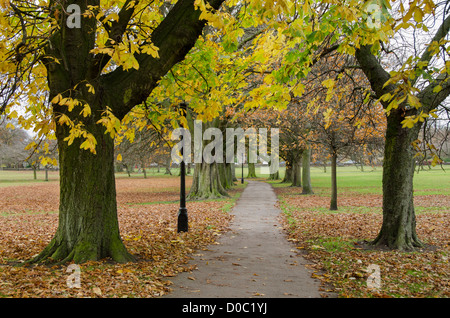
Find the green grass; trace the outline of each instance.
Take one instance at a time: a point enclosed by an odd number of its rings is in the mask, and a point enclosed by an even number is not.
[[[0,187],[4,186],[19,185],[23,185],[35,183],[45,182],[45,171],[41,170],[37,171],[37,178],[38,179],[34,180],[34,175],[32,170],[0,170]],[[147,177],[178,177],[179,173],[179,168],[171,168],[172,175],[166,174],[164,173],[165,169],[161,168],[159,173],[156,168],[148,168],[146,171]],[[125,172],[116,172],[115,174],[116,178],[144,178],[144,174],[141,172],[132,172],[130,176]],[[59,181],[59,171],[49,171],[48,173],[49,181]],[[193,168],[191,171],[193,172]]]
[[[365,194],[381,194],[382,188],[382,167],[364,167],[364,172],[353,166],[337,167],[337,175],[338,191],[350,191]],[[446,194],[450,193],[450,166],[447,172],[438,167],[430,169],[426,169],[415,173],[414,180],[414,187],[416,195]],[[45,171],[37,171],[37,180],[33,180],[33,171],[4,171],[0,170],[0,187],[15,185],[24,185],[39,182],[45,182]],[[329,189],[331,182],[331,170],[328,166],[325,173],[322,167],[311,167],[311,180],[313,188],[318,195],[322,189]],[[156,168],[147,169],[147,177],[178,177],[178,169],[172,168],[172,176],[164,174],[164,169],[160,169],[159,174]],[[256,172],[259,179],[266,180],[269,176],[267,167],[264,168],[256,166]],[[58,171],[49,171],[49,181],[59,181],[59,176]],[[239,185],[242,175],[242,166],[236,165],[235,173]],[[275,187],[280,187],[289,186],[289,184],[281,184],[279,179],[278,181],[268,181]],[[116,173],[116,178],[130,178],[126,172]],[[144,178],[143,173],[132,172],[131,178]],[[245,165],[243,170],[244,180],[247,180],[248,169]],[[282,179],[285,173],[285,167],[280,167],[279,174]]]
[[[337,167],[337,183],[339,192],[348,191],[357,192],[363,194],[382,194],[382,167],[365,167],[363,172],[354,166]],[[439,167],[435,167],[431,169],[426,169],[415,173],[414,178],[414,189],[416,195],[450,194],[450,166],[448,170],[443,170]],[[311,183],[316,194],[321,194],[320,189],[329,189],[331,185],[331,170],[328,166],[325,173],[322,167],[311,167]],[[290,184],[283,184],[278,181],[268,181],[275,187],[281,187],[290,186]],[[261,178],[268,178],[268,174],[259,174],[257,169],[257,176]],[[281,167],[280,172],[281,179],[284,175],[285,167]]]
[[[322,237],[324,238],[319,238],[313,241],[314,245],[311,246],[312,249],[323,249],[331,253],[338,253],[342,252],[347,251],[353,248],[353,244],[354,240],[348,240],[338,237]]]
[[[32,170],[23,170],[19,171],[13,170],[0,170],[0,187],[13,186],[17,186],[31,184],[36,183],[45,182],[45,171],[37,171],[37,178],[38,179],[34,180],[34,175]],[[48,174],[49,182],[59,180],[59,171],[49,171]]]

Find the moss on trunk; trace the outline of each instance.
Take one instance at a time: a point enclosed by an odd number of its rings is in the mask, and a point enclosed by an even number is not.
[[[372,245],[381,246],[386,246],[391,249],[410,250],[423,246],[416,233],[416,222],[413,197],[414,155],[412,142],[417,139],[420,125],[417,125],[412,128],[402,128],[402,110],[394,111],[388,116],[385,149],[383,168],[383,221],[381,229],[377,237],[372,243]]]
[[[256,172],[256,168],[254,163],[248,163],[248,173],[247,178],[257,178]]]
[[[204,162],[202,163],[197,163],[194,169],[193,182],[188,195],[187,198],[191,200],[218,198],[229,196],[226,191],[222,184],[221,177],[219,172],[218,163],[213,163],[209,164]]]
[[[292,181],[292,163],[288,162],[286,162],[285,173],[285,175],[281,183],[291,183]]]
[[[116,193],[114,171],[114,143],[108,134],[104,134],[104,127],[95,124],[87,127],[97,140],[96,155],[86,150],[79,151],[82,140],[76,140],[70,146],[63,140],[68,133],[66,126],[57,126],[57,134],[60,158],[60,197],[59,220],[58,228],[54,237],[48,246],[36,257],[30,262],[67,262],[72,261],[79,263],[109,258],[118,262],[127,262],[135,259],[127,251],[120,237],[116,201]]]
[[[292,173],[292,182],[291,186],[296,187],[300,187],[302,186],[301,173],[301,160],[297,159],[296,159],[293,164]]]

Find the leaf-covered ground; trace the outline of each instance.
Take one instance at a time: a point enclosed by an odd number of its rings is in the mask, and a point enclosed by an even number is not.
[[[238,187],[230,192],[231,199],[187,203],[190,232],[178,234],[176,230],[176,218],[179,206],[179,178],[152,177],[147,179],[125,178],[117,179],[117,195],[119,220],[121,235],[129,251],[138,258],[138,262],[126,264],[113,264],[107,260],[87,263],[80,266],[80,278],[81,288],[77,288],[70,284],[73,271],[68,271],[68,266],[16,266],[42,250],[53,236],[57,228],[59,196],[58,182],[36,183],[0,187],[0,297],[157,297],[170,291],[170,278],[180,272],[192,269],[186,265],[189,258],[189,254],[210,244],[226,229],[231,217],[227,212],[232,205],[236,196],[242,189]]]
[[[323,282],[323,289],[336,292],[339,297],[450,297],[450,267],[449,263],[450,249],[450,195],[443,194],[415,195],[417,224],[418,237],[429,247],[421,251],[408,253],[392,251],[369,250],[364,242],[374,240],[382,224],[381,194],[354,192],[350,189],[340,189],[338,199],[339,211],[329,211],[330,194],[329,189],[317,188],[314,195],[299,195],[299,188],[277,187],[276,191],[280,199],[280,205],[284,212],[282,221],[289,234],[289,238],[304,255],[313,262],[314,276]],[[379,268],[379,284],[371,280],[378,274],[369,268]]]

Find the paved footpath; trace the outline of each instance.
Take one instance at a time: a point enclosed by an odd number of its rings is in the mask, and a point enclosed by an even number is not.
[[[250,180],[248,185],[239,198],[232,212],[235,216],[230,226],[231,230],[221,236],[217,245],[211,245],[207,251],[197,251],[190,263],[197,264],[198,269],[191,272],[184,272],[171,279],[173,292],[163,298],[257,298],[262,297],[279,298],[300,297],[304,298],[313,297],[320,297],[319,282],[311,277],[311,271],[304,266],[308,262],[294,251],[294,247],[287,239],[277,219],[281,211],[275,206],[277,198],[270,184]]]

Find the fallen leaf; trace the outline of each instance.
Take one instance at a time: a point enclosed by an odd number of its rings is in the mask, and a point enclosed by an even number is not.
[[[102,296],[102,292],[100,288],[98,287],[93,287],[92,289],[93,293],[97,295],[98,296]]]

